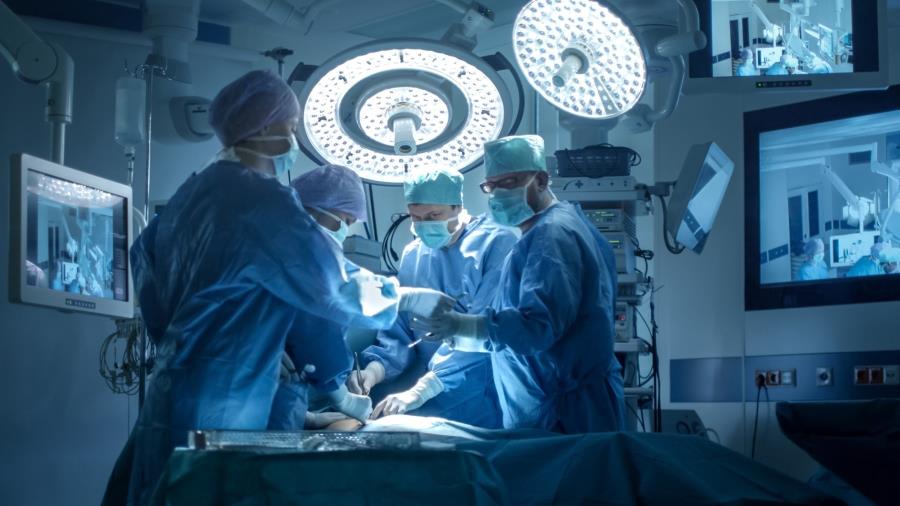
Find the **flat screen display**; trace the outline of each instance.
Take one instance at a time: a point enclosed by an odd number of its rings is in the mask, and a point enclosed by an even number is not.
[[[883,91],[861,92],[749,112],[744,114],[746,287],[747,309],[755,309],[853,303],[900,299],[900,115],[900,85]]]
[[[701,26],[708,39],[707,47],[690,56],[690,77],[748,77],[771,76],[789,79],[826,74],[848,74],[879,71],[878,4],[875,0],[695,0],[701,17]]]
[[[125,198],[94,188],[29,169],[26,176],[25,263],[27,285],[57,291],[119,301],[128,301],[128,271],[127,202]]]

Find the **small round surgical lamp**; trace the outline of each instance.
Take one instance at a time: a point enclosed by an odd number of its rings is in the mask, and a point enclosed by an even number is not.
[[[367,43],[347,50],[317,68],[299,66],[291,76],[291,81],[305,81],[299,97],[303,112],[300,140],[310,158],[348,166],[369,183],[400,184],[409,172],[419,167],[439,165],[448,169],[465,172],[479,163],[483,153],[483,144],[513,131],[521,118],[521,105],[518,114],[514,114],[509,92],[498,71],[505,68],[498,56],[481,58],[460,47],[424,39],[393,39]]]
[[[647,71],[642,48],[632,30],[614,10],[593,0],[532,0],[521,9],[513,27],[513,46],[516,60],[527,81],[544,98],[559,109],[576,116],[593,119],[610,119],[624,114],[638,103],[643,93],[647,79]]]

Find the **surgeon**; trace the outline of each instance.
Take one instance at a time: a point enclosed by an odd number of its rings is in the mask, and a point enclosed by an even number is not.
[[[489,195],[489,208],[494,220],[503,225],[519,228],[523,235],[503,264],[497,295],[489,308],[479,314],[448,311],[429,318],[415,317],[414,328],[434,332],[425,339],[447,339],[456,350],[490,351],[505,428],[540,428],[568,434],[622,430],[624,409],[622,371],[614,353],[614,308],[616,292],[616,270],[614,254],[609,244],[575,204],[558,201],[549,189],[549,177],[545,164],[543,140],[533,135],[506,137],[485,144],[485,179],[480,188]]]
[[[347,416],[338,413],[322,412],[307,412],[310,388],[321,394],[326,394],[326,399],[338,404],[338,410],[346,412],[339,404],[343,400],[354,400],[356,396],[348,396],[344,384],[352,364],[344,339],[346,327],[309,313],[297,318],[289,332],[279,385],[273,403],[268,424],[270,430],[318,429]],[[291,184],[299,197],[305,210],[315,219],[322,234],[334,241],[336,246],[340,249],[351,225],[358,221],[366,222],[366,199],[361,178],[349,168],[338,165],[326,165],[312,170],[294,179]],[[348,262],[344,266],[348,272],[358,270],[356,266]]]
[[[830,277],[828,268],[824,261],[824,245],[821,239],[815,238],[808,241],[804,247],[804,252],[806,259],[801,265],[798,272],[798,279],[803,281],[808,280],[816,280],[827,279]]]
[[[858,260],[845,275],[848,277],[855,277],[879,275],[886,273],[881,265],[880,255],[885,246],[882,242],[873,244],[870,250],[870,254]]]
[[[424,317],[450,303],[445,295],[423,289],[399,290],[396,284],[363,271],[347,272],[335,242],[320,232],[317,224],[303,209],[295,192],[277,179],[293,165],[299,151],[294,133],[301,112],[296,97],[285,82],[272,73],[254,70],[221,89],[209,107],[210,123],[224,147],[217,160],[182,184],[167,205],[136,240],[130,255],[135,287],[145,325],[158,354],[144,404],[128,442],[113,471],[104,500],[106,504],[146,504],[173,448],[185,444],[188,429],[266,429],[276,391],[281,361],[292,328],[304,314],[313,314],[339,325],[377,329],[391,327],[399,311],[412,311]],[[369,400],[358,395],[335,403],[352,416],[363,419],[371,409]]]
[[[896,274],[900,273],[898,269],[898,264],[900,264],[900,249],[893,247],[886,247],[879,253],[879,259],[883,267],[885,274]]]
[[[742,48],[740,52],[742,62],[736,69],[736,76],[755,76],[760,74],[754,63],[754,56],[753,51],[749,48]]]
[[[797,58],[786,53],[781,56],[780,60],[769,67],[766,72],[766,75],[785,75],[794,74],[797,69],[798,63]]]
[[[503,261],[519,237],[512,229],[499,226],[485,215],[470,217],[463,207],[463,176],[457,172],[441,169],[424,169],[404,182],[404,196],[417,238],[404,249],[398,275],[401,285],[430,288],[444,292],[456,298],[456,309],[462,313],[478,313],[486,309],[495,295]],[[349,379],[350,392],[365,393],[381,382],[391,393],[374,408],[373,417],[406,413],[414,415],[435,416],[486,428],[501,428],[502,420],[492,373],[491,358],[488,354],[451,350],[447,344],[424,342],[408,347],[422,335],[411,330],[408,316],[401,316],[391,329],[380,332],[374,345],[364,351],[363,358],[367,364],[360,378],[352,373]],[[411,374],[418,381],[408,390],[401,384],[403,373]]]

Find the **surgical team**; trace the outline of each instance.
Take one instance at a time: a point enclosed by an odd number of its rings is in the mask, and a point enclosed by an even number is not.
[[[190,429],[319,429],[346,417],[362,420],[396,414],[436,416],[486,428],[539,428],[568,434],[620,430],[624,422],[622,371],[613,351],[616,268],[612,247],[574,204],[557,200],[551,190],[541,139],[535,136],[506,137],[485,144],[483,193],[487,194],[489,213],[472,217],[463,206],[463,176],[439,167],[413,169],[402,188],[416,238],[404,249],[397,278],[385,277],[360,268],[344,258],[341,247],[350,224],[367,219],[362,183],[353,171],[337,165],[319,167],[284,185],[278,181],[294,164],[299,152],[295,135],[301,111],[293,91],[273,73],[255,70],[224,87],[211,103],[208,117],[224,148],[210,164],[189,177],[133,244],[131,255],[135,288],[149,335],[159,352],[141,414],[112,472],[104,504],[146,504],[173,448],[183,445]],[[343,338],[350,327],[377,330],[376,341],[358,355],[361,369],[351,373],[353,361]],[[313,393],[332,407],[326,412],[310,412],[307,408]]]

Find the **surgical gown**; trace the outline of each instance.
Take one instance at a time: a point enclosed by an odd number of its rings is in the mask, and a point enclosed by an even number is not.
[[[230,161],[218,161],[187,180],[134,244],[130,255],[135,286],[149,333],[159,353],[144,405],[128,443],[115,467],[104,502],[115,504],[124,503],[123,490],[127,488],[128,504],[146,503],[173,447],[184,444],[189,429],[266,429],[277,386],[281,354],[294,343],[291,330],[305,314],[315,314],[337,325],[387,329],[397,317],[397,286],[365,271],[348,272],[336,243],[321,234],[312,218],[304,211],[294,191],[270,177]],[[117,480],[129,479],[127,486]]]
[[[807,261],[800,265],[798,273],[798,279],[803,281],[808,280],[815,280],[826,279],[830,278],[828,269],[824,262],[818,261]]]
[[[503,413],[504,428],[536,428],[571,434],[620,430],[624,424],[624,399],[621,367],[614,354],[614,323],[613,314],[616,292],[616,270],[614,254],[609,244],[576,206],[567,202],[559,202],[539,215],[534,224],[514,247],[503,267],[497,296],[487,314],[495,381]]]
[[[396,381],[404,371],[413,370],[416,380],[429,370],[436,374],[444,386],[444,391],[409,414],[440,417],[486,428],[499,428],[502,424],[493,381],[490,356],[486,354],[453,351],[447,346],[423,341],[411,349],[406,345],[418,338],[409,327],[409,317],[401,314],[392,328],[379,333],[376,344],[364,350],[363,360],[367,362],[375,360],[381,362],[385,369],[385,381]],[[484,216],[472,219],[456,242],[443,248],[431,249],[417,239],[408,245],[402,256],[398,277],[402,286],[431,288],[445,292],[458,300],[457,311],[479,313],[489,305],[495,293],[503,261],[518,238],[512,229],[500,227]],[[396,385],[390,392],[401,390],[406,386]]]
[[[885,272],[878,261],[873,260],[871,256],[866,256],[857,261],[850,270],[846,274],[847,277],[853,277],[872,276],[885,274]]]

